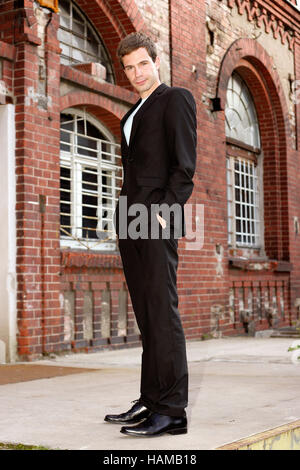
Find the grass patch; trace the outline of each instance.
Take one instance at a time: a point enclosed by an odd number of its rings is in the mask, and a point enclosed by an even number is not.
[[[41,446],[25,445],[20,443],[16,444],[8,443],[1,443],[0,441],[0,450],[51,450],[51,449]]]

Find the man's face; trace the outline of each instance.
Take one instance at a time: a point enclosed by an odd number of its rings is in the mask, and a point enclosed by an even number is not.
[[[154,62],[153,61],[144,47],[141,47],[122,57],[122,59],[125,73],[132,86],[136,89],[142,98],[149,96],[160,83],[158,70],[160,62],[158,56]]]

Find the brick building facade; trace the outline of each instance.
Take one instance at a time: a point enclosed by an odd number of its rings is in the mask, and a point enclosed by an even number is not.
[[[188,249],[184,239],[178,244],[181,261],[178,274],[178,286],[183,324],[187,339],[198,339],[207,334],[215,336],[252,333],[258,330],[293,324],[298,319],[300,308],[300,174],[299,140],[300,136],[300,13],[296,0],[58,0],[1,0],[0,5],[0,48],[1,224],[0,245],[2,261],[0,272],[0,359],[10,361],[20,359],[33,360],[51,352],[90,350],[136,346],[140,341],[112,229],[112,215],[121,181],[119,122],[126,111],[137,99],[116,59],[115,50],[120,39],[132,31],[145,31],[157,42],[161,63],[161,79],[167,84],[186,87],[192,91],[198,107],[198,159],[194,191],[189,203],[204,207],[199,223],[204,236],[202,249]]]

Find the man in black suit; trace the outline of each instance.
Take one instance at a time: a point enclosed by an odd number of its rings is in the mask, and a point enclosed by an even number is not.
[[[105,422],[136,425],[121,427],[121,433],[134,436],[149,436],[165,434],[182,434],[187,432],[187,420],[185,411],[188,401],[188,375],[185,339],[179,315],[176,279],[178,260],[177,248],[178,238],[184,234],[184,205],[192,193],[196,158],[196,105],[193,97],[187,89],[171,87],[159,82],[159,61],[154,42],[142,33],[133,33],[122,40],[118,48],[118,55],[128,80],[140,95],[140,99],[121,120],[122,140],[121,146],[124,179],[116,214],[116,230],[119,237],[119,248],[134,311],[141,334],[143,348],[141,378],[140,397],[128,412],[117,415],[106,415]],[[144,216],[136,225],[134,218],[134,208],[139,208]],[[121,203],[122,197],[127,201],[128,215]]]

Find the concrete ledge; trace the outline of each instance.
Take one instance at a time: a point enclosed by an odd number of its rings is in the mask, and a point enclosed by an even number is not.
[[[300,419],[282,426],[271,429],[237,441],[217,448],[216,450],[300,450]]]

